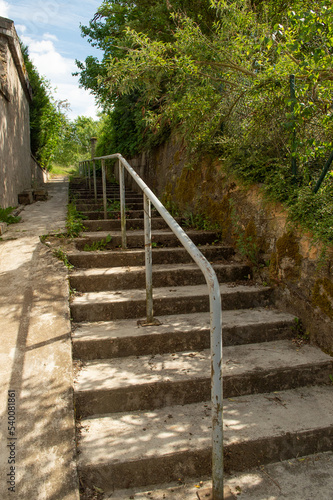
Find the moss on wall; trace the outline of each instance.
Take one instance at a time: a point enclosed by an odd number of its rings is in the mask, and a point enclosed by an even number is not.
[[[302,256],[299,251],[299,244],[295,235],[292,231],[288,231],[281,236],[276,242],[276,252],[272,253],[270,261],[270,277],[274,279],[284,279],[294,281],[300,277],[301,270]]]
[[[320,310],[330,318],[333,319],[333,283],[327,278],[317,279],[313,288],[312,295],[312,302],[314,306],[319,307]]]

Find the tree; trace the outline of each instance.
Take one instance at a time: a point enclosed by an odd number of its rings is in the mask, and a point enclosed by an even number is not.
[[[91,157],[91,143],[90,141],[91,137],[99,136],[100,122],[90,117],[79,116],[73,121],[67,120],[61,133],[61,136],[54,154],[54,162],[66,166],[73,165],[77,160]]]
[[[174,19],[169,15],[173,12],[187,13],[200,22],[205,33],[210,31],[215,15],[209,7],[209,0],[203,0],[195,2],[188,0],[150,0],[126,1],[114,0],[103,2],[98,11],[88,26],[81,26],[82,35],[88,38],[89,42],[103,51],[103,57],[101,61],[94,57],[90,56],[83,62],[76,61],[79,71],[81,85],[92,92],[106,113],[114,117],[104,122],[103,145],[110,144],[114,150],[119,150],[124,154],[134,154],[144,147],[148,147],[157,142],[159,136],[145,133],[146,126],[142,115],[147,112],[147,103],[142,102],[140,88],[136,89],[132,95],[122,96],[116,91],[110,94],[110,88],[106,83],[108,61],[112,58],[121,59],[126,58],[129,48],[125,30],[129,27],[146,34],[154,39],[166,42],[173,39],[175,26]],[[97,148],[102,149],[101,142]],[[111,138],[106,140],[107,133]],[[111,151],[102,150],[106,153]],[[166,128],[164,134],[168,133]]]
[[[81,71],[82,84],[89,86],[92,80],[96,94],[105,105],[105,109],[116,112],[128,98],[133,103],[128,108],[127,124],[137,136],[131,137],[131,144],[139,146],[138,151],[148,146],[154,137],[165,138],[165,130],[174,129],[179,138],[183,137],[189,153],[211,152],[223,159],[224,166],[246,181],[262,183],[271,196],[292,206],[295,214],[307,213],[306,207],[315,207],[316,217],[327,222],[326,227],[332,227],[332,181],[332,176],[327,176],[319,197],[314,201],[312,190],[332,149],[333,125],[332,98],[333,70],[332,66],[333,6],[326,0],[210,0],[208,10],[206,2],[193,2],[193,9],[180,9],[186,2],[160,1],[151,3],[159,6],[157,16],[145,17],[149,9],[145,2],[105,2],[86,33],[90,40],[105,50],[105,56],[98,69],[86,67],[86,72]],[[200,12],[205,7],[212,21],[208,27]],[[123,123],[121,112],[118,121],[110,121],[108,125],[115,129]],[[161,33],[153,28],[162,18],[165,28]],[[130,137],[129,129],[118,138]],[[295,95],[290,86],[295,78]],[[113,137],[117,138],[117,131],[113,129]],[[297,169],[291,170],[291,162]]]
[[[22,51],[24,60],[32,89],[33,99],[30,105],[30,125],[31,151],[39,162],[44,168],[50,168],[53,157],[61,136],[61,132],[66,125],[67,121],[64,111],[67,106],[67,102],[58,102],[54,100],[49,82],[45,78],[40,76],[36,68],[30,60],[27,47],[22,46]]]

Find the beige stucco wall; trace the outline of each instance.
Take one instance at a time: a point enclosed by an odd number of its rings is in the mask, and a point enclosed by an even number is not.
[[[0,206],[4,208],[8,206],[16,206],[18,202],[18,193],[31,186],[30,143],[29,108],[29,102],[31,95],[30,87],[21,52],[17,34],[12,21],[0,17],[0,137]]]

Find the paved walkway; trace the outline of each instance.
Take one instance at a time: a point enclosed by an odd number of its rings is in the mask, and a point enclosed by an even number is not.
[[[49,199],[26,207],[21,213],[22,222],[9,226],[0,243],[0,375],[1,379],[0,400],[0,499],[41,500],[74,500],[79,498],[75,461],[71,350],[67,274],[63,264],[53,256],[52,251],[40,242],[39,236],[50,232],[64,229],[68,194],[68,183],[63,180],[54,180],[48,183]]]

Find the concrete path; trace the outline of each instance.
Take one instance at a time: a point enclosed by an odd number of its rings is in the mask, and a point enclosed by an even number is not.
[[[51,250],[40,242],[39,236],[50,232],[64,229],[68,196],[68,184],[63,178],[48,182],[49,199],[26,207],[21,213],[22,221],[9,227],[0,240],[0,375],[1,379],[0,398],[0,499],[41,500],[74,500],[79,498],[75,461],[75,443],[72,386],[72,372],[67,270],[59,260],[54,257]]]

